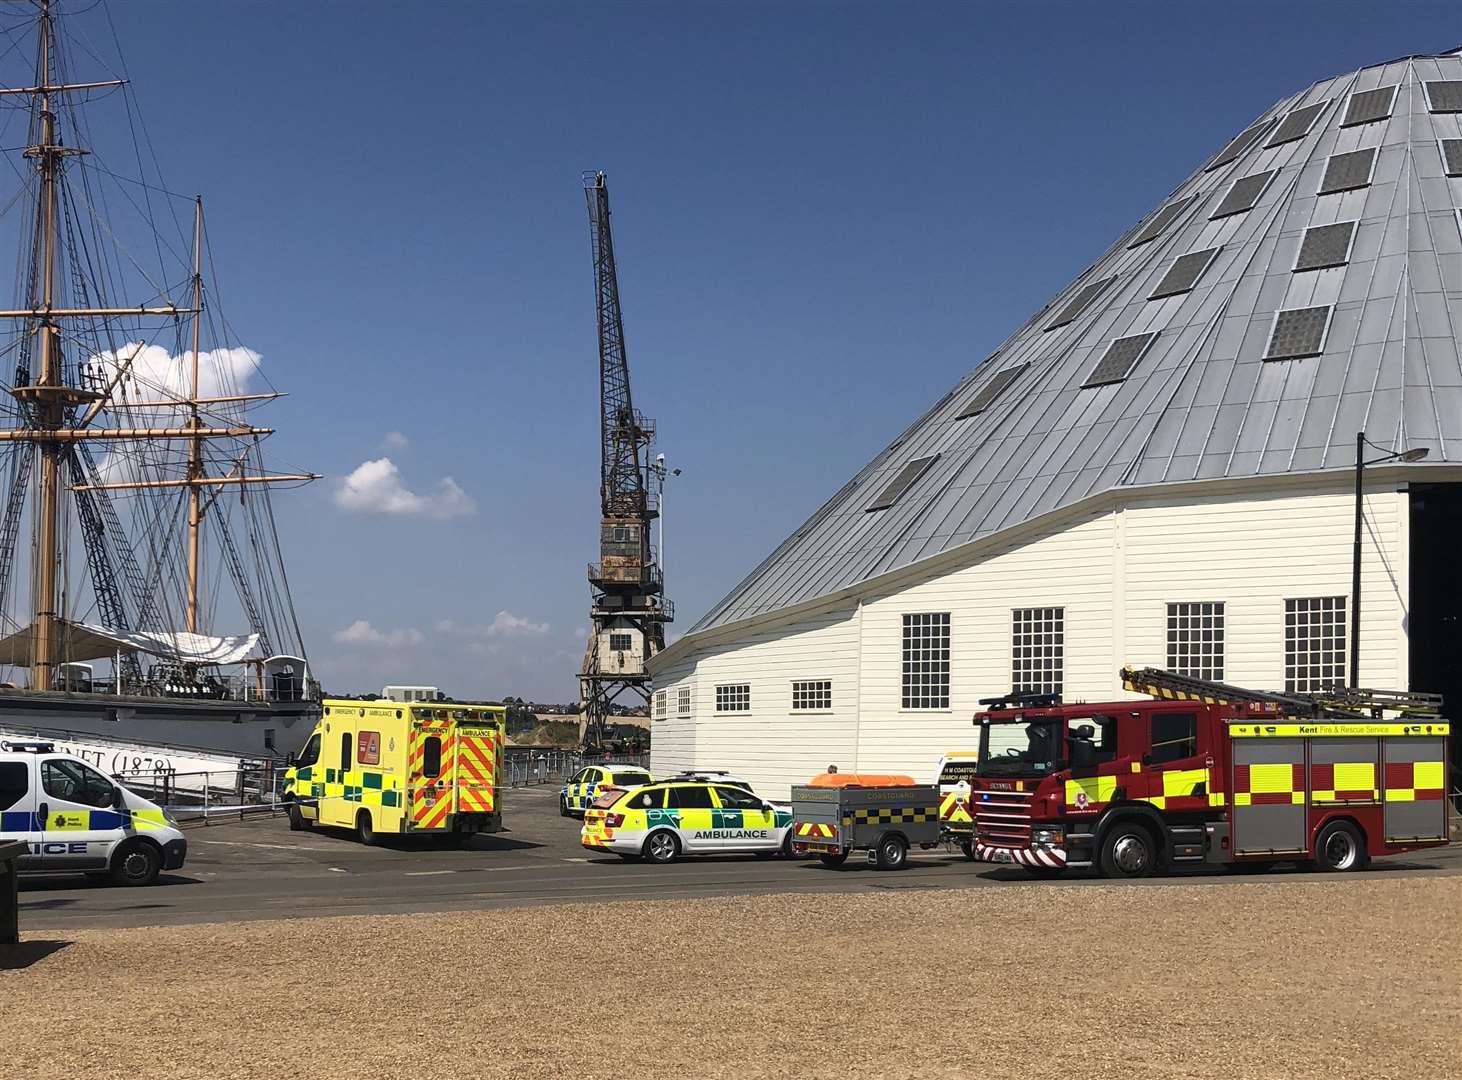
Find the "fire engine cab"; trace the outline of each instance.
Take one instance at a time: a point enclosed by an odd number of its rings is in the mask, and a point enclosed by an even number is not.
[[[1108,877],[1140,877],[1185,864],[1220,864],[1243,868],[1297,860],[1331,871],[1362,870],[1370,858],[1448,843],[1446,800],[1448,723],[1440,717],[1440,695],[1351,689],[1316,695],[1268,694],[1149,669],[1122,669],[1124,687],[1155,699],[1066,705],[1053,695],[1016,694],[983,701],[974,721],[980,733],[979,766],[970,781],[976,859],[1019,864],[1037,876],[1056,875],[1069,868],[1093,868]]]

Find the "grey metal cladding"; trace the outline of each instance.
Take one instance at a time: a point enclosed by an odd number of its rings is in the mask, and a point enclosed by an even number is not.
[[[1451,113],[1462,112],[1462,80],[1438,80],[1425,82],[1430,113]]]
[[[1348,221],[1329,225],[1313,227],[1306,230],[1294,268],[1297,272],[1342,266],[1347,263],[1356,222]]]
[[[1462,176],[1462,138],[1445,138],[1439,140],[1445,175],[1449,177]]]
[[[1083,387],[1093,387],[1123,381],[1158,335],[1156,331],[1117,339],[1110,343],[1102,358],[1083,383]]]
[[[1210,216],[1210,220],[1216,219],[1247,211],[1255,205],[1276,174],[1277,170],[1269,170],[1236,180]]]
[[[1115,279],[1115,275],[1088,283],[1052,321],[1044,327],[1044,331],[1052,331],[1073,322]]]
[[[1208,172],[1221,167],[1234,161],[1272,127],[1275,121],[1272,117],[1261,120],[1243,131],[1210,162],[1204,171]]]
[[[997,372],[970,400],[954,419],[961,420],[978,415],[991,405],[996,399],[1010,384],[1016,378],[1031,365],[1027,362]]]
[[[1392,85],[1367,91],[1358,92],[1351,95],[1341,127],[1347,127],[1386,119],[1391,115],[1397,86]]]
[[[1318,191],[1320,195],[1331,194],[1368,186],[1370,182],[1377,152],[1375,147],[1330,156],[1328,160],[1323,178]]]
[[[1308,134],[1314,123],[1329,103],[1327,99],[1292,111],[1288,114],[1265,145],[1266,148],[1271,148],[1302,138]]]
[[[1407,467],[1421,474],[1462,462],[1462,188],[1441,174],[1457,164],[1462,136],[1457,117],[1430,115],[1427,106],[1447,103],[1445,87],[1423,97],[1423,81],[1454,83],[1462,106],[1462,54],[1403,60],[1337,76],[1273,105],[1205,162],[1112,242],[1077,280],[1066,284],[1013,333],[910,424],[691,629],[691,635],[848,593],[891,572],[922,569],[931,561],[1052,512],[1107,513],[1108,502],[1080,504],[1141,485],[1338,473],[1353,469],[1354,435],[1362,426],[1386,446],[1428,446],[1429,459]],[[1333,157],[1384,141],[1358,195],[1316,195]],[[1390,122],[1341,130],[1341,123],[1378,109],[1363,86],[1398,84]],[[1231,204],[1254,209],[1209,221],[1208,212],[1233,192],[1235,178],[1242,184]],[[1310,137],[1262,148],[1284,119]],[[1321,99],[1330,105],[1295,119],[1289,103]],[[1149,303],[1148,298],[1191,283],[1190,291]]]
[[[1188,253],[1176,260],[1150,295],[1148,299],[1157,299],[1191,291],[1202,276],[1220,249],[1216,247],[1209,249]]]
[[[1129,249],[1134,248],[1157,238],[1175,218],[1183,212],[1197,197],[1197,193],[1173,201],[1160,208],[1148,223],[1128,245]]]
[[[1269,360],[1293,359],[1316,356],[1322,352],[1331,310],[1329,305],[1279,311],[1276,315],[1264,359]]]
[[[905,465],[865,509],[869,512],[887,509],[895,504],[905,491],[915,483],[941,455],[937,454],[912,460]]]

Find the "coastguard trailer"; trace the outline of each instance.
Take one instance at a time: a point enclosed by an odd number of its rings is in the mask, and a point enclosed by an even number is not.
[[[291,800],[290,825],[297,830],[316,824],[354,829],[360,842],[372,845],[378,835],[449,835],[463,841],[472,834],[501,830],[500,782],[503,772],[505,705],[435,702],[430,704],[325,699],[321,717],[299,758],[287,773],[285,798]]]
[[[816,854],[827,867],[840,866],[854,850],[866,850],[868,863],[884,871],[905,868],[908,854],[911,847],[934,848],[940,841],[940,799],[938,786],[914,784],[910,778],[829,774],[792,789],[793,843],[794,854]]]

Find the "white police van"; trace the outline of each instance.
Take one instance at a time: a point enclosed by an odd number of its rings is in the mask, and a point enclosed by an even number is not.
[[[161,871],[182,868],[186,855],[186,840],[175,822],[155,804],[135,794],[74,755],[55,751],[49,742],[0,742],[0,840],[24,840],[30,852],[18,860],[19,871],[46,873],[83,872],[127,885],[153,884]]]

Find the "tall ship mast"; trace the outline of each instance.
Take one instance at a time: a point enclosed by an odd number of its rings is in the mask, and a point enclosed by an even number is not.
[[[0,213],[22,236],[12,308],[0,311],[0,444],[0,731],[60,729],[247,752],[293,748],[292,730],[312,718],[317,700],[279,549],[271,492],[318,478],[313,473],[266,470],[261,448],[273,429],[255,424],[253,411],[282,395],[260,383],[259,355],[235,341],[220,308],[201,197],[174,195],[158,175],[142,174],[144,130],[126,78],[73,78],[70,56],[97,57],[61,34],[56,1],[34,0],[34,69],[0,90],[0,137],[6,140],[22,116],[28,127],[15,169],[19,187]],[[135,158],[114,163],[94,144],[85,106],[123,105],[132,138]],[[119,223],[107,210],[127,206],[139,220]]]

